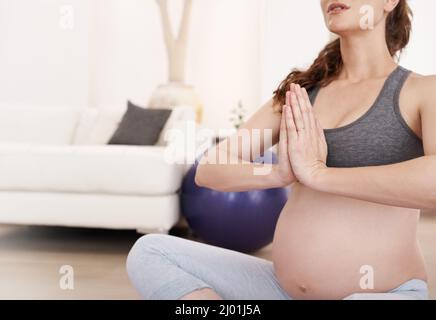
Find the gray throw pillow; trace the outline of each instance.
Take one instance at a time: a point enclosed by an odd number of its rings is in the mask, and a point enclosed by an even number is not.
[[[172,111],[168,109],[145,109],[135,105],[129,101],[128,104],[128,108],[121,121],[117,129],[108,143],[114,145],[134,145],[147,146],[156,145],[162,130],[170,116]]]

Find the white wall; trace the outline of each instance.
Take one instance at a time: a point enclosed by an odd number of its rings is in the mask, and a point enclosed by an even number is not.
[[[231,126],[229,120],[231,111],[241,99],[246,109],[252,111],[258,108],[261,100],[260,63],[260,44],[259,40],[261,11],[261,0],[202,0],[195,2],[195,7],[193,19],[189,65],[188,80],[196,86],[205,104],[205,124],[211,128],[227,127]]]
[[[252,108],[258,107],[260,96],[259,51],[259,0],[202,0],[195,2],[192,15],[188,60],[187,82],[195,86],[205,105],[205,125],[215,128],[229,125],[230,110],[237,105],[239,99]],[[101,108],[116,107],[125,104],[126,99],[131,99],[139,104],[145,105],[156,86],[167,81],[167,67],[166,53],[163,42],[159,11],[154,0],[93,0],[93,20],[95,28],[92,38],[92,79],[91,104]],[[181,0],[170,1],[174,30],[178,25],[180,16],[175,13],[181,9]]]
[[[262,77],[261,76],[262,99],[265,100],[271,98],[273,92],[279,84],[290,72],[293,68],[304,68],[310,65],[329,39],[329,33],[325,26],[323,17],[320,8],[319,1],[277,0],[272,1],[264,0],[263,21],[262,20],[263,30],[261,37],[262,59],[261,63]]]
[[[157,85],[165,80],[165,53],[159,28],[160,26],[159,17],[155,1],[145,0],[92,0],[91,6],[93,27],[91,31],[90,43],[92,67],[90,71],[91,84],[90,97],[90,105],[100,108],[115,108],[126,105],[126,100],[131,99],[138,104],[145,105],[152,91]]]
[[[38,104],[66,104],[83,107],[90,106],[101,108],[122,108],[128,98],[145,106],[156,86],[166,81],[166,58],[158,9],[154,0],[0,0],[0,102],[30,102]],[[304,67],[311,63],[328,38],[317,0],[306,1],[290,0],[194,0],[189,48],[187,81],[196,87],[205,105],[205,124],[211,128],[229,127],[230,111],[241,99],[251,114],[270,97],[281,80],[295,67]],[[436,1],[410,0],[415,12],[414,32],[410,48],[401,63],[407,67],[425,74],[436,73],[436,42],[432,33],[436,28],[436,20],[432,16],[436,9]],[[73,4],[75,21],[73,29],[62,29],[59,24],[61,5]],[[176,27],[182,0],[170,0],[171,12]]]
[[[60,11],[63,5],[70,3],[67,1],[53,0],[0,0],[0,102],[47,104],[56,105],[60,104],[84,106],[88,100],[88,48],[87,33],[89,29],[87,0],[74,0],[75,13],[75,25],[73,29],[62,28],[60,23],[62,15]]]
[[[408,47],[401,59],[400,63],[404,66],[414,71],[425,75],[436,74],[436,20],[434,17],[436,10],[436,1],[416,0],[410,0],[410,4],[413,10],[414,14],[412,37]]]

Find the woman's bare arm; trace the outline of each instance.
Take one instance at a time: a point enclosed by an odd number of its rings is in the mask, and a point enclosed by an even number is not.
[[[196,183],[200,186],[226,192],[241,192],[256,189],[265,189],[285,186],[294,182],[294,178],[286,152],[280,152],[279,157],[279,165],[269,165],[259,166],[251,162],[263,154],[263,152],[279,142],[280,127],[282,118],[280,113],[274,111],[272,99],[270,100],[250,119],[241,127],[235,135],[227,139],[211,149],[207,152],[201,161],[196,174]]]

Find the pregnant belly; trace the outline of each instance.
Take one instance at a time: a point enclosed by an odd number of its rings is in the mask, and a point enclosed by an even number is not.
[[[276,275],[281,285],[291,297],[298,299],[341,299],[351,294],[361,292],[387,292],[412,279],[426,279],[425,267],[416,239],[416,229],[420,212],[416,210],[390,207],[317,192],[296,183],[277,224],[273,246],[273,259]]]

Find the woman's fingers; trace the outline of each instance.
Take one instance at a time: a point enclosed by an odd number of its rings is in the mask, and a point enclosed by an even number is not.
[[[325,139],[325,136],[324,131],[320,122],[318,119],[315,119],[316,123],[317,132],[320,137],[324,137]]]
[[[296,93],[292,92],[291,95],[291,99],[292,113],[295,124],[296,129],[299,134],[303,132],[305,129],[305,125],[302,112],[299,103]]]
[[[298,102],[299,102],[300,107],[302,112],[306,112],[308,109],[308,107],[306,105],[306,101],[303,94],[302,88],[298,85],[296,85],[295,94],[296,92]]]
[[[325,135],[324,130],[319,120],[317,119],[316,118],[316,123],[318,132],[318,136],[320,140],[323,145],[327,145],[327,143]]]
[[[286,94],[286,104],[287,105],[283,106],[281,124],[281,133],[280,138],[282,139],[286,139],[286,146],[288,143],[288,123],[287,119],[288,115],[288,111],[291,107],[291,91],[288,91]]]
[[[279,147],[280,149],[285,148],[286,151],[288,143],[287,138],[287,134],[286,115],[286,109],[290,107],[286,105],[284,105],[282,111],[281,121],[280,128],[279,143]]]
[[[315,114],[314,114],[311,102],[306,89],[304,88],[300,91],[302,91],[303,99],[305,100],[305,104],[307,108],[307,111],[309,119],[310,128],[313,128],[312,133],[317,133],[317,127]]]
[[[308,94],[306,88],[302,88],[303,96],[306,101],[307,105],[311,108],[312,108],[312,105]]]
[[[310,113],[311,110],[309,108],[308,101],[306,101],[302,88],[298,85],[297,84],[296,91],[297,99],[300,106],[302,117],[306,131],[311,134],[312,132],[312,128],[314,128],[313,123],[310,118],[311,114]]]
[[[296,128],[291,108],[292,102],[292,91],[294,90],[293,85],[294,84],[291,84],[290,89],[291,90],[286,93],[286,104],[287,105],[283,106],[282,117],[281,130],[281,134],[284,135],[283,138],[286,142],[286,146],[288,146],[288,142],[291,137],[291,135],[295,135],[296,133]]]
[[[291,106],[291,91],[288,91],[286,94],[286,100],[285,105],[289,107]],[[284,112],[283,113],[284,115]]]
[[[295,121],[291,107],[287,106],[286,106],[284,111],[285,111],[286,129],[288,145],[291,142],[295,143],[295,140],[298,136],[297,129]]]
[[[290,92],[295,92],[295,88],[294,90],[295,84],[291,83],[290,86]]]

